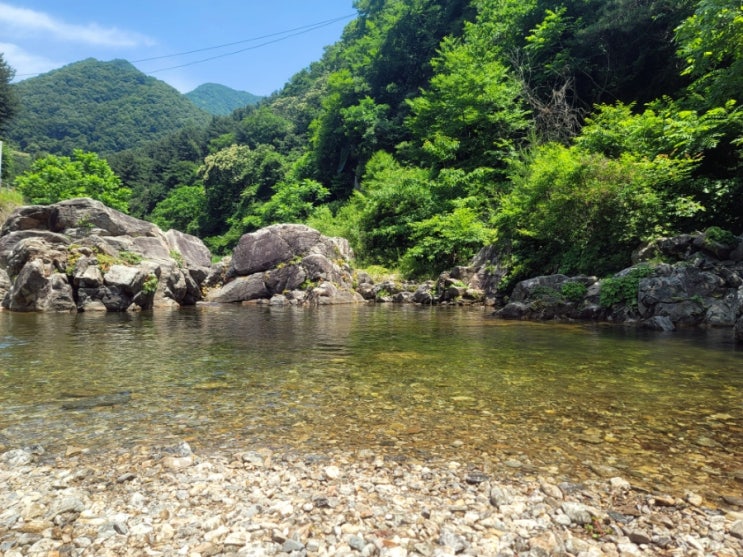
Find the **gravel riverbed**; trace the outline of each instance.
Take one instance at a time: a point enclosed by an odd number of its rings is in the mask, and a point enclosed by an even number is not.
[[[531,556],[573,555],[578,556],[688,555],[743,556],[743,513],[738,500],[718,509],[693,493],[657,493],[635,486],[621,477],[574,483],[521,471],[505,476],[469,467],[467,463],[450,460],[418,462],[384,457],[366,449],[347,453],[336,449],[320,454],[260,450],[232,453],[217,451],[202,454],[183,442],[163,447],[147,446],[97,452],[69,446],[62,454],[48,454],[41,446],[9,450],[0,455],[0,556],[195,556],[378,556],[382,557]]]

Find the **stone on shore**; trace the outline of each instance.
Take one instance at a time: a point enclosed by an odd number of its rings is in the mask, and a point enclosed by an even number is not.
[[[707,508],[692,513],[683,501],[671,497],[667,504],[656,504],[661,495],[635,489],[620,477],[558,487],[556,478],[520,474],[492,476],[458,464],[439,460],[391,462],[368,450],[328,452],[321,457],[292,453],[282,454],[266,449],[201,455],[184,442],[170,447],[132,447],[127,450],[69,451],[64,454],[46,454],[40,447],[10,450],[0,455],[0,551],[7,557],[31,555],[222,555],[249,556],[290,555],[446,557],[592,555],[740,555],[743,550],[743,519],[736,513]]]

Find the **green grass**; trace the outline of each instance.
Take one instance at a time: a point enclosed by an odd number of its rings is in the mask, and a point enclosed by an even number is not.
[[[24,205],[24,200],[22,194],[14,189],[0,187],[0,227],[17,207]]]

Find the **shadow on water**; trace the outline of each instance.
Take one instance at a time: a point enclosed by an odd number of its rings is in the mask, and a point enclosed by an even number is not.
[[[510,322],[492,319],[484,309],[354,306],[311,309],[222,306],[205,306],[172,312],[62,315],[0,313],[0,449],[39,443],[53,453],[71,445],[97,450],[186,439],[198,449],[221,448],[235,450],[258,447],[315,452],[331,447],[350,452],[367,448],[399,459],[454,459],[492,469],[521,463],[520,474],[535,470],[558,477],[624,476],[637,483],[669,489],[739,490],[733,476],[740,467],[743,438],[743,352],[733,344],[729,331],[681,331],[665,334],[607,326]]]

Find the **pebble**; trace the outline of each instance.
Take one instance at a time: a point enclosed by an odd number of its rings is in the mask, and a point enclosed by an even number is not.
[[[109,454],[85,450],[46,455],[42,450],[11,449],[0,456],[0,554],[9,557],[33,555],[171,556],[225,556],[458,557],[521,555],[531,557],[558,555],[587,557],[665,555],[743,556],[743,516],[734,509],[715,509],[710,502],[692,494],[654,494],[635,488],[618,476],[579,483],[537,474],[528,459],[519,455],[519,467],[507,465],[496,474],[479,463],[436,460],[392,460],[366,450],[330,449],[324,455],[300,455],[265,449],[248,452],[215,451],[203,455],[183,442],[170,449],[143,446]]]

